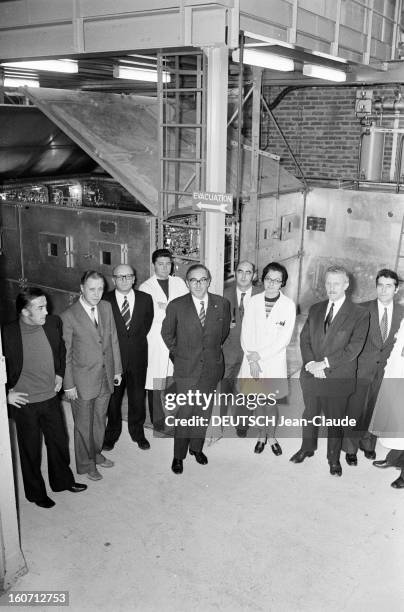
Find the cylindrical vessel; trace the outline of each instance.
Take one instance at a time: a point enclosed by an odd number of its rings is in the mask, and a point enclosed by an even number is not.
[[[381,132],[374,127],[363,129],[361,136],[362,141],[361,146],[360,171],[360,180],[366,180],[380,182],[382,179],[385,132]]]

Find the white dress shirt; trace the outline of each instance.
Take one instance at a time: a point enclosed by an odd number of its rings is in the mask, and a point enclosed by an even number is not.
[[[96,322],[98,326],[99,321],[98,314],[98,310],[97,306],[92,306],[87,303],[81,296],[79,299],[81,305],[82,305],[92,322],[96,321]]]
[[[326,313],[324,319],[325,320],[327,316],[332,304],[334,304],[333,315],[333,319],[334,321],[335,317],[342,306],[346,298],[345,294],[343,297],[338,300],[334,301],[329,300],[327,307]]]
[[[245,291],[240,290],[237,286],[236,289],[236,293],[238,306],[240,307],[241,297],[242,293],[245,293],[243,304],[244,308],[251,298],[252,292],[252,285],[250,288]]]

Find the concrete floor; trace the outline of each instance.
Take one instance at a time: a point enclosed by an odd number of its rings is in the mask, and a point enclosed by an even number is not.
[[[116,462],[115,468],[103,470],[104,480],[95,483],[78,476],[89,488],[82,494],[49,493],[57,503],[53,510],[42,509],[26,501],[20,490],[21,541],[29,572],[16,583],[12,590],[69,590],[71,611],[231,611],[318,612],[404,610],[403,554],[404,490],[394,490],[388,485],[399,475],[396,470],[378,470],[360,454],[358,467],[343,466],[343,478],[330,477],[325,455],[325,440],[321,440],[317,454],[298,466],[287,461],[300,444],[298,439],[280,439],[285,454],[276,458],[268,446],[260,456],[253,453],[255,439],[228,438],[212,441],[206,451],[210,465],[200,466],[191,458],[186,459],[183,476],[171,474],[172,440],[148,436],[152,446],[151,451],[141,451],[130,439],[125,426],[121,440],[108,456]],[[383,457],[386,451],[378,446],[378,457]],[[301,411],[301,404],[298,400],[293,411]],[[72,425],[68,411],[69,432]]]

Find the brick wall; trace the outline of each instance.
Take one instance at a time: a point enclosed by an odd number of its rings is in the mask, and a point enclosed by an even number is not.
[[[356,179],[359,141],[361,129],[360,122],[355,116],[356,87],[335,87],[331,87],[295,89],[286,95],[273,112],[307,178],[316,178],[350,180]],[[261,118],[261,148],[280,155],[282,165],[298,177],[298,172],[272,121],[264,111]],[[390,164],[392,138],[390,134],[386,139],[383,180],[388,180]],[[374,97],[393,98],[396,86],[392,85],[388,87],[373,87]],[[271,103],[283,89],[278,87],[265,87],[264,94],[267,102]],[[245,127],[244,131],[249,135],[251,123],[251,104],[246,110]],[[391,126],[393,121],[385,120],[384,126]]]

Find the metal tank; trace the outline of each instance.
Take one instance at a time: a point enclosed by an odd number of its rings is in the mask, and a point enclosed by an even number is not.
[[[373,181],[378,182],[382,182],[383,162],[385,139],[385,132],[380,131],[377,127],[373,126],[364,128],[361,134],[359,176],[359,180]]]

